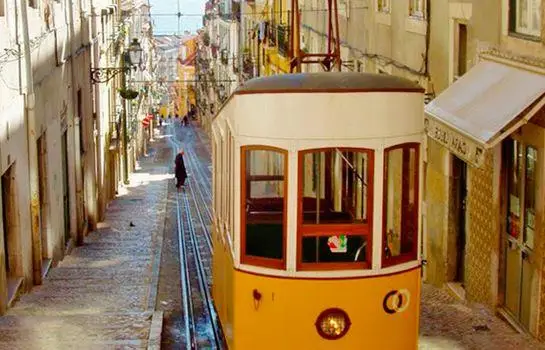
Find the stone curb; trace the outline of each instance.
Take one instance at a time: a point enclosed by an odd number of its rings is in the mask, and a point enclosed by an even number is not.
[[[166,218],[166,214],[167,202],[166,198],[168,194],[168,181],[164,188],[163,193],[165,198],[161,206],[161,214],[156,225],[156,234],[154,254],[152,262],[152,278],[150,286],[150,293],[148,297],[148,304],[147,306],[148,310],[155,310],[157,297],[160,273],[161,262],[163,245],[164,234],[164,230]]]
[[[147,350],[161,350],[161,338],[163,322],[163,311],[155,311],[153,314],[150,329],[148,340],[148,345]]]

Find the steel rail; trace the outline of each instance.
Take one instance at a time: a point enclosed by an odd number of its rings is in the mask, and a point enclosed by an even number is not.
[[[181,215],[181,211],[179,203],[179,194],[176,192],[177,219],[178,225],[178,240],[181,270],[181,278],[182,298],[185,330],[186,340],[186,349],[196,349],[194,318],[193,311],[193,304],[191,296],[191,286],[189,276],[189,270],[187,258],[184,234],[184,227]]]
[[[196,276],[198,284],[202,297],[204,306],[208,314],[213,333],[213,341],[216,348],[221,349],[224,343],[220,326],[218,320],[217,315],[208,286],[209,276],[204,266],[202,256],[197,243],[198,239],[192,220],[191,206],[189,201],[187,192],[185,190],[182,195],[182,205],[180,205],[180,194],[177,193],[176,201],[177,199],[178,219],[183,218],[181,212],[183,207],[185,213],[186,221],[186,225],[180,224],[183,228],[180,241],[185,243],[180,247],[180,251],[184,250],[184,254],[187,258],[186,252],[188,247],[185,236],[186,233],[189,238],[189,243],[193,250],[194,262],[196,269]],[[206,242],[210,253],[212,252],[212,245],[208,226],[204,223],[199,205],[194,195],[193,185],[189,187],[192,195],[198,217],[202,225]],[[178,134],[175,129],[172,135],[176,136],[170,140],[174,147],[183,147],[188,150],[190,149],[187,144],[177,141]],[[189,292],[184,292],[191,303],[191,320],[194,321],[193,309],[193,305],[191,297],[191,286],[189,283]],[[194,160],[197,163],[191,162],[188,164],[188,169],[194,170],[198,163]],[[196,347],[196,340],[194,336],[191,341],[192,346]],[[193,336],[195,333],[195,322],[192,322],[193,330]],[[198,188],[203,185],[194,180]],[[203,200],[203,206],[207,209],[207,203]],[[186,264],[186,268],[189,276],[189,266]]]
[[[195,257],[194,261],[197,269],[198,283],[204,298],[204,302],[209,315],[214,335],[214,340],[216,348],[221,348],[222,342],[221,330],[217,321],[217,316],[208,286],[208,281],[201,254],[197,242],[197,235],[191,219],[191,209],[187,193],[184,192],[183,197],[186,213],[188,220],[188,232],[193,249]]]

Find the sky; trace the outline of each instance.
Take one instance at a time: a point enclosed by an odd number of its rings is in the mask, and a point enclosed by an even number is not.
[[[196,33],[196,31],[202,27],[202,16],[204,12],[204,4],[206,0],[150,0],[151,8],[151,13],[154,24],[154,35],[162,35],[183,34],[186,29],[192,33]],[[183,15],[180,17],[176,16],[179,11]]]

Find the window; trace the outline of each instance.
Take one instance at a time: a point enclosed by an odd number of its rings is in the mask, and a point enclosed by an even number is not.
[[[425,18],[425,0],[409,0],[409,15],[412,17],[421,18]]]
[[[419,174],[419,145],[415,143],[409,143],[392,147],[385,150],[384,161],[384,186],[383,209],[383,257],[382,266],[385,267],[417,259],[418,238]]]
[[[525,215],[525,220],[523,240],[524,244],[530,249],[534,249],[535,231],[536,226],[535,226],[537,187],[537,149],[533,147],[529,146],[526,149],[526,159],[525,190],[525,199],[524,203]]]
[[[287,184],[285,180],[287,176],[287,151],[265,146],[244,146],[241,151],[241,166],[243,170],[241,198],[242,210],[241,223],[242,233],[241,240],[242,262],[250,264],[276,268],[285,268],[286,208],[287,204],[286,197]]]
[[[535,247],[535,233],[536,225],[535,221],[536,211],[536,202],[538,187],[537,183],[538,155],[537,149],[532,146],[524,146],[521,142],[510,139],[505,142],[504,151],[506,153],[508,169],[508,203],[506,223],[507,230],[507,234],[513,238],[519,240],[522,233],[522,241],[525,247],[533,250]]]
[[[390,11],[390,0],[377,0],[377,11],[387,13],[391,12]]]
[[[349,18],[350,14],[350,0],[339,0],[338,5],[338,11],[339,15],[345,17],[345,18]]]
[[[457,63],[456,74],[454,78],[456,80],[467,72],[467,28],[466,24],[458,23],[458,30],[457,47],[458,45],[457,54],[457,60],[456,65]]]
[[[510,30],[513,32],[537,37],[541,37],[541,0],[510,0]]]
[[[230,178],[229,182],[230,194],[230,201],[229,205],[231,209],[230,214],[230,232],[231,242],[234,242],[234,219],[235,197],[234,174],[234,163],[235,165],[234,156],[234,138],[229,130],[230,140],[230,147],[229,151],[230,157]]]
[[[221,169],[220,158],[220,149],[218,145],[218,141],[214,139],[213,148],[213,155],[214,159],[213,174],[214,198],[213,197],[214,208],[214,212],[216,219],[216,223],[219,223],[220,209],[220,173]]]
[[[357,60],[356,63],[356,68],[357,72],[365,73],[365,62],[362,60]]]
[[[364,149],[329,148],[303,151],[299,154],[298,245],[298,270],[343,269],[369,268],[371,260],[371,246],[373,179],[372,175],[374,160],[373,151]]]

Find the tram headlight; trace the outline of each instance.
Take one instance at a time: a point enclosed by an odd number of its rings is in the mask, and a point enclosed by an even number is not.
[[[318,332],[323,338],[333,340],[338,339],[344,336],[348,331],[351,325],[350,320],[346,312],[340,309],[336,308],[332,308],[323,311],[318,317],[315,324]]]

